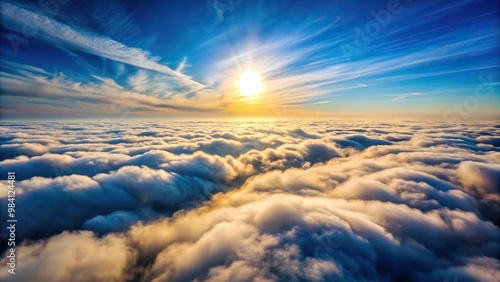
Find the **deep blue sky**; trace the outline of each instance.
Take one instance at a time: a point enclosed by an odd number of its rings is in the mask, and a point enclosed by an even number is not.
[[[1,41],[2,66],[0,70],[2,113],[5,118],[74,118],[106,116],[121,117],[180,117],[242,115],[420,116],[432,116],[446,119],[478,117],[497,117],[500,106],[499,89],[500,9],[497,1],[392,1],[320,1],[196,0],[174,1],[98,1],[54,0],[55,6],[43,6],[37,1],[3,1],[1,9],[2,22]],[[242,96],[237,86],[239,78],[248,71],[256,72],[262,81],[264,91],[252,98]]]

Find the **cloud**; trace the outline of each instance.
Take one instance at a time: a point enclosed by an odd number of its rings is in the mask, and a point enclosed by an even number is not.
[[[3,257],[1,266],[3,279],[7,279],[10,281],[27,281],[35,279],[42,282],[47,281],[61,282],[68,281],[121,281],[125,275],[127,265],[133,260],[134,254],[131,249],[128,248],[124,239],[117,236],[111,235],[101,238],[96,238],[91,232],[81,232],[77,233],[63,233],[48,240],[43,242],[38,242],[19,248],[16,253],[18,262],[15,275],[8,273],[6,265],[7,259]]]
[[[500,164],[489,164],[470,162],[462,162],[458,168],[458,172],[460,180],[464,188],[468,190],[469,193],[473,194],[477,194],[482,197],[486,197],[500,194],[500,186],[498,185],[500,182]]]
[[[185,87],[172,84],[167,76],[155,74],[143,70],[130,77],[127,87],[122,86],[112,79],[92,75],[84,79],[77,77],[70,77],[62,73],[41,73],[28,66],[11,63],[7,63],[8,72],[2,72],[0,79],[4,96],[11,104],[14,98],[16,102],[5,111],[14,115],[25,114],[26,107],[37,106],[31,110],[29,114],[53,114],[54,108],[72,110],[61,113],[73,117],[80,114],[85,117],[85,113],[94,112],[95,116],[118,116],[122,118],[132,117],[147,110],[151,112],[164,112],[169,110],[178,111],[203,112],[215,111],[207,107],[201,101],[198,106],[194,107],[176,95],[166,95],[170,93],[187,91]],[[84,109],[85,105],[90,107]],[[33,104],[33,99],[37,100]]]
[[[71,230],[95,226],[97,218],[101,215],[107,215],[106,221],[111,219],[108,214],[112,212],[134,212],[146,209],[154,210],[153,214],[141,212],[130,220],[123,218],[125,223],[116,225],[117,229],[143,218],[149,218],[175,211],[183,207],[208,200],[214,194],[228,189],[227,185],[237,174],[234,168],[224,158],[207,156],[201,152],[185,159],[176,157],[170,160],[164,159],[163,169],[154,169],[144,166],[130,166],[125,164],[131,163],[140,164],[145,162],[153,167],[158,158],[167,158],[173,155],[157,155],[153,152],[131,159],[116,171],[112,171],[121,165],[115,164],[107,167],[109,160],[98,163],[94,160],[85,160],[82,168],[77,166],[83,162],[75,161],[75,166],[67,165],[62,173],[70,175],[53,178],[34,177],[17,183],[19,193],[18,204],[28,207],[17,212],[17,216],[24,219],[24,224],[19,228],[17,233],[20,240],[28,238],[41,238],[55,234],[64,230]],[[52,170],[48,164],[57,159],[46,158],[45,170],[36,170],[37,163],[30,164],[32,172],[49,176],[57,174],[57,170]],[[107,228],[98,223],[97,228],[91,230],[100,231]],[[87,171],[87,176],[71,173]],[[10,166],[8,170],[17,171],[17,166]],[[43,213],[36,212],[54,206]],[[29,168],[29,164],[21,164],[25,168]],[[58,221],[51,221],[53,217],[58,217]],[[106,173],[97,173],[100,171],[111,171]],[[107,230],[115,230],[113,226]],[[74,160],[67,155],[68,160]],[[1,202],[7,202],[4,197]],[[95,166],[102,166],[96,170]]]
[[[392,95],[385,95],[388,96],[393,96],[393,98],[389,99],[389,101],[393,101],[407,98],[409,97],[420,96],[423,94],[421,93],[415,92],[413,93],[408,93]]]
[[[154,71],[171,76],[173,80],[186,86],[197,87],[202,85],[181,73],[173,70],[166,66],[159,63],[159,58],[152,57],[149,53],[137,48],[129,47],[119,42],[107,37],[98,35],[83,31],[60,22],[43,15],[9,3],[5,3],[2,7],[1,12],[7,26],[18,31],[20,27],[29,28],[37,31],[39,36],[45,40],[57,43],[59,45],[66,46],[80,51],[145,69]]]
[[[20,155],[31,156],[29,157],[42,155],[50,150],[46,146],[36,143],[24,143],[22,144],[5,144],[0,146],[3,152],[2,159],[8,159]]]
[[[146,281],[361,281],[438,281],[458,279],[466,281],[489,281],[498,275],[499,227],[499,148],[492,137],[500,130],[495,123],[450,126],[436,122],[415,123],[393,122],[298,121],[290,120],[285,123],[265,121],[226,122],[148,122],[136,121],[116,124],[112,130],[104,122],[21,122],[15,126],[3,126],[2,148],[23,148],[9,151],[10,157],[0,162],[0,170],[16,172],[19,227],[17,231],[19,259],[28,263],[19,267],[20,279],[37,276],[42,281],[92,276],[93,281],[141,280]],[[32,153],[18,144],[43,145],[44,151]],[[97,255],[91,264],[81,252],[85,247]],[[56,262],[61,262],[54,269],[45,266]],[[0,191],[8,191],[3,182]]]
[[[182,72],[187,65],[187,57],[184,57],[183,59],[176,69],[176,73],[177,72],[183,73]]]

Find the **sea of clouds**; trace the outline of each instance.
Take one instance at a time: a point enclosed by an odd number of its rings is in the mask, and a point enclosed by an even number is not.
[[[392,281],[496,281],[500,275],[500,126],[499,122],[474,124],[448,124],[426,121],[371,122],[359,121],[261,120],[263,121],[163,122],[130,121],[126,122],[2,122],[0,129],[1,154],[0,172],[16,172],[17,262],[16,275],[8,274],[5,255],[0,262],[0,280],[5,281]],[[0,206],[6,210],[7,182],[0,183]],[[2,224],[7,221],[2,209]]]

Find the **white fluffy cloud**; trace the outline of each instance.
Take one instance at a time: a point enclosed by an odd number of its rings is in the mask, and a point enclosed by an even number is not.
[[[19,253],[21,280],[36,277],[41,281],[65,281],[69,276],[77,280],[92,274],[92,281],[396,281],[489,281],[498,276],[500,184],[500,148],[496,138],[500,133],[498,125],[487,124],[450,127],[437,123],[424,123],[420,126],[398,123],[365,123],[328,121],[315,123],[300,121],[259,122],[179,122],[171,123],[135,122],[116,124],[112,130],[99,123],[32,123],[12,125],[2,129],[2,148],[6,157],[0,164],[2,170],[15,171],[18,177],[19,229]],[[87,261],[83,247],[95,250],[95,261]],[[52,269],[44,266],[55,261],[64,261]],[[6,191],[5,184],[1,184],[0,191]]]
[[[9,281],[52,281],[56,282],[77,281],[122,281],[127,269],[127,264],[133,259],[134,253],[126,244],[125,239],[112,235],[101,238],[96,238],[91,232],[80,232],[78,233],[63,233],[47,240],[39,242],[20,248],[17,253],[18,266],[15,275],[3,271],[0,277]]]

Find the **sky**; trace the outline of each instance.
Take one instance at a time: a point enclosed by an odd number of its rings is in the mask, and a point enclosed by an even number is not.
[[[1,57],[0,78],[2,118],[12,119],[79,118],[146,118],[305,117],[431,117],[449,121],[499,117],[500,100],[499,89],[500,5],[495,1],[482,0],[430,1],[393,0],[387,1],[213,0],[157,1],[7,1],[1,3]],[[246,95],[239,81],[248,73],[254,74],[262,90],[254,95]]]

